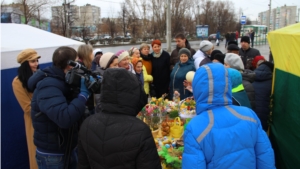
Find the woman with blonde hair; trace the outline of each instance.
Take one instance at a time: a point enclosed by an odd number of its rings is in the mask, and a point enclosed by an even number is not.
[[[24,113],[25,128],[26,134],[27,145],[28,149],[29,159],[30,169],[38,169],[37,163],[35,158],[36,154],[36,147],[33,140],[34,130],[32,123],[31,114],[31,102],[33,94],[28,87],[27,83],[29,78],[33,75],[34,71],[35,73],[39,67],[39,63],[38,60],[40,57],[37,52],[33,49],[24,49],[17,57],[17,62],[21,64],[19,68],[18,69],[18,76],[15,77],[12,83],[13,91],[16,98]]]
[[[78,48],[77,53],[78,51],[78,58],[77,62],[78,61],[82,64],[88,69],[91,70],[93,58],[94,58],[93,53],[93,47],[90,45],[80,45]]]
[[[89,70],[91,70],[92,66],[92,62],[94,57],[93,52],[93,47],[90,45],[80,45],[77,51],[78,57],[77,61],[83,65]],[[90,113],[90,114],[94,114],[95,110],[94,101],[94,96],[92,93],[91,95],[88,99],[86,104]],[[80,71],[81,73],[81,70],[77,70]]]
[[[144,81],[143,83],[144,89],[146,94],[149,95],[150,88],[149,87],[149,82],[150,84],[153,80],[153,78],[150,73],[149,73],[144,65],[142,65],[142,77]],[[135,57],[136,58],[142,61],[143,64],[143,59],[139,56],[141,56],[140,53],[139,49],[138,49],[134,47],[132,47],[129,51],[129,55],[131,58],[132,61]]]

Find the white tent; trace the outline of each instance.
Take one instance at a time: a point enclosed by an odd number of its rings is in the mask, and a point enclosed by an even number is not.
[[[51,33],[31,26],[22,24],[1,23],[1,69],[5,69],[12,68],[20,66],[19,65],[16,60],[18,54],[24,49],[28,48],[32,48],[36,50],[41,57],[40,63],[48,63],[52,61],[52,55],[55,49],[61,46],[67,46],[72,47],[77,50],[78,46],[85,43],[80,42]]]
[[[12,89],[12,85],[13,78],[17,76],[17,72],[20,65],[17,61],[17,56],[23,49],[32,48],[36,50],[41,57],[39,61],[40,65],[40,68],[51,65],[53,52],[60,46],[67,46],[72,47],[77,50],[78,46],[83,43],[39,29],[27,25],[17,24],[7,24],[1,23],[1,100],[1,145],[2,143],[1,151],[2,155],[1,160],[2,161],[1,168],[11,168],[18,169],[29,168],[28,163],[28,157],[27,148],[24,125],[24,114],[15,97]]]

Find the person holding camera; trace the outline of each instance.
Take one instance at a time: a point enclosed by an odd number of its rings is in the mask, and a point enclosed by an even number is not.
[[[139,112],[147,103],[147,98],[142,85],[139,82],[135,75],[123,68],[109,68],[104,72],[101,90],[101,109],[100,113],[90,116],[84,121],[80,128],[78,146],[78,169],[91,169],[89,168],[100,169],[161,169],[161,164],[153,137],[150,128],[142,121],[135,117]]]
[[[53,65],[42,70],[38,70],[28,81],[28,88],[32,91],[34,91],[31,106],[31,116],[34,129],[34,143],[37,147],[36,152],[36,159],[39,169],[53,168],[60,169],[75,169],[77,165],[77,155],[76,150],[78,134],[79,122],[85,111],[85,104],[90,94],[86,86],[84,78],[81,78],[80,92],[75,98],[71,92],[71,89],[65,81],[65,74],[72,69],[72,66],[68,65],[69,60],[75,61],[77,57],[77,53],[73,48],[67,47],[59,47],[53,54],[52,61],[53,59]]]

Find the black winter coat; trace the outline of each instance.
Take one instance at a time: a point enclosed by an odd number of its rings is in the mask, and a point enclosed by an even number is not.
[[[241,56],[245,69],[250,69],[251,64],[249,65],[247,65],[247,61],[250,59],[254,59],[255,56],[259,56],[261,55],[259,51],[259,50],[252,48],[247,49],[249,50],[244,50],[241,48],[240,47],[239,54]],[[251,61],[250,63],[252,63]]]
[[[246,69],[242,74],[242,81],[243,85],[248,97],[253,111],[255,111],[255,92],[254,88],[252,84],[254,82],[255,78],[255,73],[253,71]]]
[[[107,69],[104,73],[101,94],[101,112],[87,118],[82,125],[79,133],[78,156],[78,169],[160,169],[161,165],[154,140],[151,131],[147,125],[136,117],[138,113],[147,102],[147,98],[142,86],[139,83],[135,75],[125,69],[117,68],[112,69]]]
[[[179,51],[181,48],[180,49],[177,45],[176,47],[177,48],[173,50],[170,57],[170,68],[171,72],[172,70],[175,65],[175,64],[179,62],[180,58],[178,55]],[[197,52],[192,48],[191,47],[188,41],[186,40],[185,46],[186,46],[185,48],[189,49],[191,53],[191,57],[192,56]]]
[[[255,90],[255,100],[256,106],[255,111],[261,121],[262,126],[265,131],[267,131],[268,127],[267,123],[269,114],[270,114],[270,102],[272,85],[273,65],[272,63],[268,62],[262,62],[264,63],[260,64],[258,68],[254,70],[254,71],[256,75],[254,83],[253,81],[253,86]]]
[[[30,90],[34,90],[33,96],[31,104],[31,116],[34,129],[34,143],[39,150],[43,152],[54,153],[65,153],[67,142],[68,134],[69,130],[73,127],[73,135],[71,144],[73,149],[77,145],[78,131],[78,124],[82,117],[85,111],[85,103],[86,101],[79,98],[73,98],[69,87],[65,82],[65,76],[64,71],[54,66],[52,66],[47,68],[42,71],[40,70],[35,73],[31,77],[28,82],[28,86]]]
[[[163,51],[160,57],[157,58],[153,57],[152,60],[152,69],[153,83],[155,87],[156,98],[160,98],[163,94],[168,93],[169,89],[170,79],[170,72],[171,74],[170,67],[170,56],[168,52],[164,51]]]

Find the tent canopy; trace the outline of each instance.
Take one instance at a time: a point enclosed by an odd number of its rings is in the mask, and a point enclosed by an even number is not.
[[[273,82],[273,96],[271,122],[271,128],[270,139],[275,153],[276,167],[279,169],[289,169],[300,168],[300,155],[299,157],[300,148],[299,144],[300,140],[300,106],[299,108],[300,98],[299,96],[300,92],[300,50],[300,23],[299,23],[268,33],[268,39],[273,56],[275,65],[275,68]]]
[[[41,56],[40,63],[48,63],[52,61],[52,55],[55,49],[61,46],[67,46],[72,47],[77,50],[78,46],[85,43],[80,42],[51,33],[31,26],[22,24],[1,23],[1,69],[6,69],[16,67],[20,66],[19,65],[16,60],[17,55],[24,49],[28,48],[32,48],[36,50]]]
[[[273,56],[275,65],[276,67],[277,68],[283,71],[296,75],[300,77],[300,45],[300,23],[296,24],[294,24],[281,29],[276,30],[269,33],[268,35],[268,39]]]

